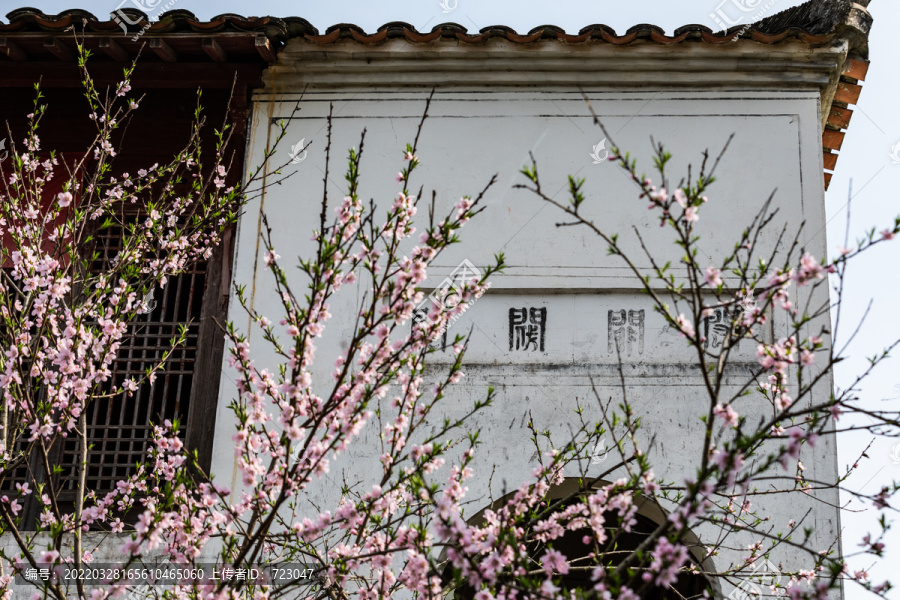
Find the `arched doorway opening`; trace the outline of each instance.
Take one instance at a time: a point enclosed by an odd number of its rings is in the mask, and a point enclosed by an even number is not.
[[[621,521],[616,513],[606,515],[607,540],[600,548],[605,564],[610,568],[614,568],[626,557],[639,547],[668,516],[659,504],[651,499],[638,495],[634,500],[637,508],[636,523],[627,531],[621,528]],[[703,574],[716,571],[711,559],[705,558],[702,544],[697,536],[690,532],[683,541],[688,548],[690,562],[697,566],[697,573],[681,572],[676,581],[667,588],[652,587],[642,592],[642,600],[689,600],[703,597],[705,592],[714,597],[721,597],[721,588],[717,581]],[[589,559],[589,555],[597,550],[592,529],[585,528],[566,532],[552,542],[553,548],[563,554],[570,566],[568,574],[558,576],[560,585],[564,590],[593,589],[592,573],[597,563]],[[565,500],[576,501],[579,497],[591,492],[582,488],[582,480],[575,478],[565,478],[562,484],[552,487],[546,498],[550,501],[564,501],[559,507],[561,511],[568,505]],[[478,524],[484,521],[483,515],[486,510],[502,506],[516,492],[511,492],[483,509],[467,520],[471,524]],[[461,600],[473,600],[476,591],[464,586],[455,590],[453,596]],[[535,542],[528,545],[529,554],[535,557],[535,565],[546,549],[542,544]],[[591,488],[596,489],[610,485],[609,481],[598,481]]]

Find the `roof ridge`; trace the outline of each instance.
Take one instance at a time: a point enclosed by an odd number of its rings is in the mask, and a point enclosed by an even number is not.
[[[851,39],[851,49],[864,58],[868,56],[868,34],[872,24],[872,18],[867,10],[870,0],[809,0],[801,4],[781,11],[758,20],[750,25],[754,30],[765,34],[774,35],[793,30],[802,30],[815,35],[827,34],[848,29],[852,32]]]
[[[619,45],[642,41],[668,45],[686,42],[726,43],[742,37],[761,43],[777,43],[787,39],[798,39],[810,43],[822,43],[824,36],[849,30],[859,56],[867,56],[866,36],[872,19],[865,9],[870,0],[810,0],[801,5],[790,8],[752,23],[717,32],[702,24],[686,24],[676,29],[672,35],[667,35],[662,28],[651,24],[635,24],[619,35],[612,27],[600,24],[590,25],[575,33],[567,33],[563,28],[550,24],[540,25],[523,34],[503,24],[492,25],[475,32],[455,23],[442,23],[420,33],[412,23],[393,21],[384,24],[371,33],[352,23],[334,24],[321,33],[306,20],[299,17],[244,17],[231,13],[220,14],[209,20],[200,20],[190,11],[183,9],[170,10],[157,16],[165,24],[149,28],[148,34],[223,31],[257,31],[280,43],[292,38],[306,38],[315,43],[328,43],[351,38],[361,43],[373,44],[396,38],[403,38],[412,43],[428,42],[440,38],[455,38],[466,43],[481,43],[495,37],[519,44],[534,44],[546,39],[566,43],[603,42]],[[0,33],[59,32],[73,26],[77,29],[106,34],[121,26],[112,20],[101,21],[90,12],[79,9],[69,9],[52,16],[34,8],[24,7],[10,11],[8,24],[0,23]],[[134,23],[150,17],[137,9],[118,9]]]
[[[808,0],[802,4],[782,10],[772,15],[763,18],[751,24],[754,29],[771,34],[776,34],[793,27],[805,29],[813,33],[828,33],[845,21],[852,4],[851,0]]]

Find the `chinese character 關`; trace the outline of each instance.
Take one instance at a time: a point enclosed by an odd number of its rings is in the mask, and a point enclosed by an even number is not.
[[[545,347],[545,333],[547,309],[543,308],[524,308],[520,309],[514,308],[509,309],[509,349],[519,351],[538,350],[543,352]]]

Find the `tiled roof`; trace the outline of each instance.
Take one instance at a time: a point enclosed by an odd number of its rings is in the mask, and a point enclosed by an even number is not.
[[[127,8],[112,13],[109,20],[100,20],[90,12],[74,9],[55,15],[47,15],[33,8],[21,8],[8,13],[8,23],[0,22],[0,54],[18,62],[55,60],[74,61],[74,33],[84,37],[86,45],[101,61],[130,62],[145,44],[150,49],[142,55],[141,62],[156,61],[168,63],[245,62],[271,63],[290,34],[287,21],[295,22],[294,28],[302,29],[304,19],[284,20],[272,17],[246,17],[230,14],[220,15],[208,21],[199,20],[188,10],[176,10],[165,12],[152,22],[139,10]]]
[[[761,20],[754,24],[754,28],[762,32],[771,33],[782,31],[791,28],[800,29],[815,34],[828,34],[844,23],[851,8],[851,0],[816,0],[807,2],[796,7],[789,8]],[[868,6],[870,0],[864,0],[857,3],[864,7]]]
[[[148,33],[191,33],[251,32],[264,34],[273,39],[283,40],[289,35],[285,20],[272,17],[245,17],[233,14],[223,14],[206,21],[198,20],[194,14],[186,10],[172,10],[164,13],[155,21],[150,24]],[[70,9],[56,15],[48,15],[37,9],[25,7],[13,11],[7,14],[7,23],[0,22],[0,34],[36,32],[52,33],[67,30],[72,26],[77,32],[106,34],[121,33],[120,25],[115,19],[101,20],[88,11],[77,9]],[[131,8],[119,10],[133,21],[148,20],[147,15],[139,10]],[[141,29],[137,27],[130,27],[135,31]],[[308,23],[302,19],[296,19],[304,23]]]
[[[453,38],[469,44],[481,43],[493,38],[502,38],[512,42],[529,44],[545,40],[555,40],[567,43],[601,42],[623,46],[640,40],[666,45],[697,41],[713,44],[727,44],[739,39],[771,44],[789,40],[797,40],[808,43],[823,43],[845,26],[853,10],[851,0],[810,0],[804,4],[788,9],[749,25],[737,25],[725,31],[716,32],[704,25],[694,24],[681,26],[668,36],[661,27],[650,24],[637,24],[620,35],[613,28],[600,24],[587,25],[576,34],[570,34],[555,25],[542,25],[522,34],[509,27],[501,25],[485,27],[476,32],[469,32],[466,27],[455,23],[438,24],[427,32],[420,32],[410,24],[402,22],[387,23],[370,34],[354,24],[335,24],[321,34],[304,21],[304,29],[291,27],[291,37],[302,35],[313,42],[330,43],[342,39],[351,38],[362,43],[378,43],[391,38],[405,38],[412,43],[422,43],[444,38]],[[856,53],[867,58],[867,49],[863,39]],[[863,17],[865,30],[863,37],[867,34],[871,19],[866,12]],[[854,3],[866,8],[869,0],[859,0]]]
[[[622,34],[603,24],[588,25],[573,35],[554,25],[542,25],[522,34],[502,24],[471,32],[457,23],[443,23],[423,33],[405,22],[390,22],[369,33],[354,24],[336,24],[321,32],[303,18],[249,17],[225,13],[206,21],[199,20],[188,10],[168,11],[151,23],[145,14],[132,8],[121,11],[131,23],[143,22],[143,26],[129,26],[129,33],[143,30],[157,60],[174,63],[184,56],[222,62],[236,58],[261,60],[264,64],[274,62],[278,52],[290,38],[302,38],[311,43],[327,45],[344,40],[353,40],[361,44],[377,44],[394,39],[403,39],[414,44],[433,43],[444,40],[473,45],[499,39],[518,44],[558,43],[571,44],[597,43],[619,45],[651,43],[666,46],[698,42],[713,45],[744,43],[778,44],[784,42],[799,42],[812,45],[830,44],[838,35],[848,41],[849,55],[831,104],[822,107],[829,112],[823,135],[825,170],[833,172],[846,128],[852,115],[850,106],[857,103],[868,65],[867,37],[872,20],[866,9],[870,0],[812,0],[745,26],[738,25],[726,31],[715,32],[703,25],[685,25],[668,35],[659,27],[647,24],[635,25]],[[90,12],[74,9],[55,15],[47,15],[34,8],[21,8],[8,13],[8,23],[0,22],[0,54],[18,62],[50,59],[71,60],[72,54],[62,41],[48,36],[76,31],[88,38],[98,38],[98,48],[113,61],[129,61],[146,40],[133,41],[121,30],[123,18],[100,21]],[[825,172],[826,190],[832,175]]]
[[[825,176],[825,189],[828,190],[839,155],[834,153],[840,150],[845,136],[845,131],[848,127],[853,113],[850,107],[857,104],[862,90],[861,83],[865,78],[870,62],[850,59],[845,67],[839,81],[833,102],[830,107],[823,106],[823,111],[829,111],[827,120],[823,132],[823,145]]]
[[[643,40],[666,45],[692,41],[700,41],[712,44],[732,43],[736,38],[769,44],[795,39],[806,43],[822,43],[844,23],[851,8],[851,0],[811,0],[801,6],[789,9],[748,26],[736,26],[726,31],[715,32],[707,26],[697,24],[681,26],[668,36],[661,27],[648,24],[635,25],[622,34],[605,25],[595,24],[584,27],[576,34],[571,34],[554,25],[537,26],[526,33],[520,33],[507,26],[495,25],[472,31],[457,23],[444,23],[422,32],[406,22],[389,22],[370,34],[357,25],[346,23],[336,24],[321,32],[304,19],[297,17],[245,17],[233,14],[223,14],[206,21],[199,20],[188,10],[174,10],[163,13],[147,30],[147,34],[246,32],[262,34],[272,41],[282,43],[290,38],[303,37],[313,42],[324,43],[350,38],[362,43],[376,43],[395,38],[404,38],[413,43],[425,43],[442,38],[451,38],[473,45],[498,37],[516,43],[530,44],[544,40],[554,40],[566,43],[600,42],[621,45]],[[34,8],[21,8],[8,13],[8,24],[0,23],[0,35],[30,32],[60,32],[71,27],[86,33],[110,34],[120,31],[120,25],[114,20],[102,21],[88,11],[73,9],[54,15],[47,15]],[[121,9],[133,21],[147,19],[147,15],[136,9]],[[855,3],[866,6],[869,0]]]
[[[844,67],[831,106],[823,106],[823,111],[829,111],[823,132],[823,145],[825,176],[825,190],[829,187],[838,158],[835,152],[840,150],[848,126],[852,116],[851,105],[857,104],[861,93],[860,83],[864,80],[869,66],[867,38],[873,20],[866,10],[871,0],[812,0],[799,6],[790,8],[754,23],[754,28],[765,33],[771,33],[788,30],[801,30],[812,34],[831,35],[840,31],[848,36],[852,54]]]
[[[492,39],[501,38],[514,43],[529,44],[547,40],[554,40],[570,44],[596,42],[624,45],[639,41],[648,41],[659,44],[670,45],[690,41],[700,41],[713,44],[725,44],[733,42],[735,35],[741,28],[728,32],[715,33],[708,27],[701,25],[688,25],[679,28],[669,37],[662,28],[647,24],[634,25],[621,35],[607,25],[597,24],[584,27],[576,34],[569,34],[556,26],[543,25],[521,34],[509,27],[498,25],[486,27],[476,32],[470,32],[463,26],[453,23],[438,24],[430,32],[420,32],[410,24],[401,22],[391,22],[382,26],[375,32],[370,34],[353,24],[339,24],[328,28],[324,34],[308,33],[304,36],[311,41],[324,44],[351,38],[361,43],[374,44],[393,38],[403,38],[413,43],[427,43],[443,38],[449,38],[470,44],[482,43]],[[821,43],[828,39],[827,35],[816,35],[797,29],[790,29],[774,34],[765,33],[751,28],[740,37],[763,43],[777,43],[789,38],[811,43]]]

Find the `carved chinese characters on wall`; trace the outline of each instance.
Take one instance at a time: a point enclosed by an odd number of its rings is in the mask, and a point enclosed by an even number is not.
[[[634,353],[638,355],[643,355],[644,351],[645,323],[645,310],[609,310],[607,315],[608,325],[608,353],[617,353],[630,356]]]
[[[411,326],[413,331],[420,323],[427,323],[429,319],[429,310],[423,302],[422,307],[413,310]],[[430,344],[429,348],[437,348],[443,351],[447,349],[447,328],[445,327],[441,335]]]
[[[703,319],[703,337],[705,338],[704,345],[705,349],[714,352],[720,352],[723,348],[727,336],[730,330],[732,322],[732,313],[728,308],[722,307],[714,309],[711,315]]]
[[[509,351],[534,351],[545,352],[545,337],[547,317],[547,308],[513,308],[509,308]]]
[[[413,310],[411,327],[413,331],[421,324],[430,322],[430,311],[436,309],[442,312],[448,312],[457,307],[462,301],[466,285],[471,282],[482,280],[483,272],[468,260],[464,260],[460,265],[456,267],[449,277],[444,279],[434,291]],[[448,330],[459,315],[457,315],[447,322],[439,337],[430,344],[430,348],[437,348],[443,351],[447,350]],[[480,297],[480,293],[475,296],[475,300]]]
[[[585,293],[565,294],[539,290],[497,290],[484,295],[454,323],[446,338],[438,337],[433,347],[439,350],[430,357],[441,364],[448,364],[456,358],[451,349],[456,335],[470,336],[465,357],[466,365],[574,365],[579,367],[591,365],[639,365],[649,374],[658,365],[684,364],[696,357],[696,352],[662,314],[652,308],[652,301],[634,292]],[[739,362],[756,362],[755,345],[743,340],[739,347],[733,333],[729,336],[733,321],[741,308],[731,305],[708,309],[694,324],[707,356],[717,357],[727,348],[733,360]],[[429,317],[424,312],[415,314],[416,322]],[[760,328],[760,335],[771,335],[770,329]]]

